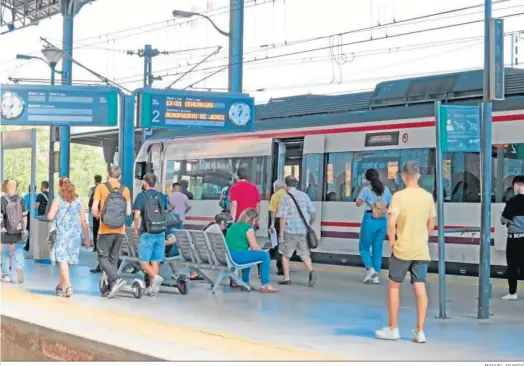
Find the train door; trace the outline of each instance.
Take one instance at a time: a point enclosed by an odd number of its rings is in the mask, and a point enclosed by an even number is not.
[[[297,139],[289,139],[285,140],[275,139],[273,142],[272,175],[271,185],[276,179],[284,179],[286,176],[293,175],[300,183],[301,179],[301,175],[303,151],[303,146],[304,138],[299,138]],[[272,186],[270,191],[273,193]]]
[[[325,179],[325,174],[324,170],[325,164],[325,135],[313,135],[304,137],[303,152],[303,159],[301,179],[301,189],[306,192],[315,205],[316,213],[316,219],[312,226],[319,238],[321,237],[322,207],[322,203],[325,193],[324,183]]]
[[[151,172],[155,174],[157,178],[157,184],[155,188],[160,191],[162,191],[162,187],[164,186],[163,181],[164,179],[162,166],[163,166],[161,159],[162,147],[161,143],[157,143],[150,146],[148,152],[147,162]]]

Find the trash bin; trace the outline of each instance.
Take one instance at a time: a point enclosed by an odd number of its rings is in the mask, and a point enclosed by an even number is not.
[[[31,229],[34,230],[33,237],[33,242],[30,248],[30,252],[32,252],[33,259],[38,260],[50,260],[50,253],[51,249],[48,242],[48,236],[51,225],[48,221],[46,216],[38,216],[33,218],[34,228],[32,225]]]

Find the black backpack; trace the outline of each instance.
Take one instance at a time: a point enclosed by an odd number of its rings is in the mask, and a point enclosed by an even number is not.
[[[126,218],[127,201],[123,194],[124,189],[125,187],[121,184],[117,191],[109,182],[106,182],[105,185],[109,191],[109,194],[105,201],[101,216],[101,222],[105,225],[110,228],[120,228],[124,226]]]
[[[4,196],[3,198],[6,202],[6,210],[5,215],[6,219],[5,226],[7,234],[14,235],[18,235],[22,233],[24,229],[23,220],[23,215],[22,198],[19,197],[15,198]]]
[[[151,194],[145,191],[146,201],[143,213],[144,227],[147,233],[156,234],[162,233],[166,232],[167,228],[166,221],[166,211],[164,206],[159,199],[158,194]]]

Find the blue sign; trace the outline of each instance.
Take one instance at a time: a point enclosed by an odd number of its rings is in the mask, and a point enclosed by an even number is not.
[[[215,129],[235,131],[251,131],[254,126],[254,99],[246,94],[184,91],[180,90],[144,90],[139,91],[139,116],[140,126],[146,128],[178,128]]]
[[[118,89],[110,87],[49,86],[34,85],[1,85],[1,124],[10,125],[39,125],[90,126],[118,126]]]
[[[490,26],[490,72],[490,86],[489,90],[490,94],[490,100],[504,100],[504,56],[504,34],[503,19],[491,19]]]
[[[480,108],[476,106],[440,105],[437,115],[437,121],[442,141],[442,148],[443,152],[480,152]]]

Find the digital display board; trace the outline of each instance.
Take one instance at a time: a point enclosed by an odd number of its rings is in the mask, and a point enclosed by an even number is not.
[[[241,131],[252,131],[254,124],[254,99],[244,94],[205,92],[156,90],[152,89],[139,91],[139,116],[140,126],[146,128],[181,128],[214,129]]]
[[[399,132],[397,131],[395,132],[368,133],[365,136],[365,147],[393,146],[399,144]]]
[[[36,125],[93,126],[118,126],[118,89],[110,87],[47,86],[37,85],[1,85],[1,91],[0,95],[1,101],[0,109],[1,119],[1,124],[10,125]]]

